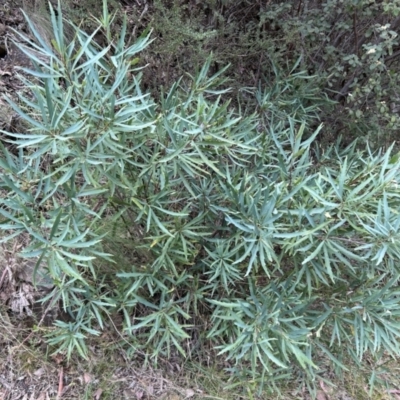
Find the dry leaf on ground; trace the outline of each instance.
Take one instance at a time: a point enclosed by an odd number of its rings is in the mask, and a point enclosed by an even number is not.
[[[94,400],[99,400],[103,391],[101,388],[98,388],[94,395]]]
[[[83,375],[83,380],[85,384],[87,384],[93,381],[93,377],[88,373],[86,371]]]

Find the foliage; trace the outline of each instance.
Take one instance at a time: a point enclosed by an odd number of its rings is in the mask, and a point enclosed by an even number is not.
[[[322,87],[339,103],[337,107],[346,113],[348,118],[331,116],[326,119],[337,130],[350,129],[357,136],[366,137],[380,145],[395,135],[399,125],[398,108],[398,77],[396,71],[398,63],[398,37],[400,2],[372,2],[368,0],[351,2],[327,1],[322,3],[312,2],[309,8],[305,2],[283,6],[276,4],[269,9],[262,12],[265,22],[277,17],[282,30],[280,34],[281,42],[287,41],[285,47],[303,56],[303,65],[318,76]]]
[[[368,0],[349,2],[330,0],[324,2],[308,1],[269,1],[267,5],[260,1],[209,0],[192,2],[185,0],[156,1],[128,7],[130,35],[125,40],[130,43],[140,29],[149,26],[154,30],[155,43],[141,54],[143,63],[150,65],[144,72],[143,85],[157,98],[160,86],[169,87],[180,77],[206,61],[209,54],[213,52],[213,61],[210,67],[213,74],[227,64],[231,64],[229,83],[237,93],[244,87],[256,87],[263,78],[270,73],[272,63],[280,70],[288,71],[300,59],[297,71],[306,71],[314,78],[311,82],[314,89],[324,93],[337,103],[333,113],[331,107],[320,109],[319,118],[327,125],[322,135],[325,142],[331,143],[344,133],[348,144],[356,137],[368,141],[375,146],[388,146],[396,139],[399,126],[399,80],[397,72],[400,52],[398,38],[400,2],[396,1],[372,2]],[[87,0],[78,5],[66,3],[66,8],[73,21],[91,29],[96,28],[91,19],[82,16],[95,15],[98,7],[91,1]],[[120,29],[121,12],[118,12],[113,33],[117,34]],[[117,9],[114,0],[109,3],[110,9]],[[307,88],[299,87],[300,92]]]
[[[372,2],[368,0],[348,2],[329,0],[324,2],[310,1],[270,1],[265,4],[260,1],[218,1],[188,2],[184,0],[155,1],[153,6],[143,18],[154,30],[157,41],[145,54],[146,61],[151,65],[151,73],[145,76],[145,83],[155,92],[160,84],[168,86],[179,76],[205,61],[211,50],[214,54],[213,71],[232,63],[230,84],[238,91],[244,86],[257,86],[259,81],[272,70],[270,60],[281,70],[287,70],[287,62],[294,64],[300,58],[299,70],[305,71],[314,76],[313,85],[337,103],[333,114],[330,108],[321,110],[319,115],[326,125],[323,135],[326,142],[336,141],[337,137],[345,132],[349,143],[353,138],[358,137],[378,146],[388,146],[396,139],[399,126],[399,80],[397,72],[400,52],[398,38],[400,2],[396,1]]]
[[[32,97],[20,95],[19,104],[6,100],[30,128],[22,133],[3,132],[0,163],[3,175],[0,213],[5,242],[28,232],[32,243],[21,254],[47,264],[47,272],[56,286],[44,300],[60,301],[73,321],[58,321],[47,337],[56,352],[87,354],[86,340],[89,335],[97,335],[118,315],[122,316],[121,330],[134,352],[140,351],[153,361],[180,356],[197,358],[203,347],[211,343],[238,377],[251,377],[261,386],[303,372],[312,383],[319,372],[318,358],[323,353],[338,369],[346,369],[345,360],[348,355],[359,363],[367,354],[378,358],[384,351],[399,355],[398,267],[400,223],[398,185],[399,156],[386,152],[359,151],[354,143],[345,148],[338,142],[326,150],[315,141],[323,128],[309,129],[323,100],[305,96],[303,101],[293,101],[292,94],[278,88],[291,88],[310,79],[305,71],[279,75],[276,84],[245,91],[259,102],[256,112],[239,111],[220,98],[229,92],[221,87],[224,69],[209,77],[211,59],[188,81],[178,80],[156,101],[142,91],[138,54],[151,42],[150,33],[145,31],[134,44],[125,47],[126,19],[116,41],[110,29],[112,19],[105,1],[98,28],[90,36],[51,11],[54,38],[49,46],[27,17],[35,42],[20,33],[21,46],[36,68],[23,70],[32,78],[21,78],[31,91]],[[115,259],[124,258],[124,263],[113,263],[113,257],[102,248],[122,232],[127,252],[117,245]],[[74,30],[73,40],[65,41],[63,32],[65,23]],[[108,43],[102,48],[93,39],[100,30]]]

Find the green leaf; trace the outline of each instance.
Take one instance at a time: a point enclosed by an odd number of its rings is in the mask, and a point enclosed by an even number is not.
[[[82,276],[74,267],[70,266],[70,265],[61,254],[61,252],[55,251],[52,253],[55,255],[55,259],[58,265],[64,273],[68,276],[73,277],[73,278],[81,281],[85,284],[88,285],[88,283],[84,280]]]

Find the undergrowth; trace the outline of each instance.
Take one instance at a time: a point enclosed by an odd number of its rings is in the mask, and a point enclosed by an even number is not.
[[[43,265],[55,288],[41,301],[61,304],[67,319],[57,320],[45,337],[55,354],[88,356],[88,340],[112,326],[117,330],[128,357],[140,354],[146,366],[183,358],[201,364],[207,351],[217,355],[234,381],[232,388],[250,379],[252,393],[279,389],[280,383],[294,378],[316,395],[319,379],[327,380],[321,360],[338,371],[347,371],[368,357],[376,363],[386,354],[399,355],[398,261],[400,256],[399,237],[400,224],[398,186],[399,155],[389,151],[360,150],[354,142],[344,147],[339,141],[327,148],[318,141],[324,126],[318,126],[318,109],[333,105],[312,86],[309,74],[300,69],[300,60],[284,73],[276,66],[270,78],[255,88],[244,88],[247,97],[252,96],[257,106],[251,114],[248,107],[229,103],[223,68],[211,75],[211,57],[188,79],[178,79],[156,99],[142,89],[140,53],[151,43],[151,32],[145,31],[133,44],[126,46],[127,23],[125,18],[117,38],[111,29],[113,19],[104,0],[102,16],[96,20],[98,27],[91,35],[62,18],[62,10],[51,10],[52,36],[49,43],[26,15],[34,40],[17,31],[20,49],[29,56],[35,68],[23,70],[31,78],[21,77],[32,96],[20,95],[18,104],[7,98],[9,104],[29,128],[21,133],[2,131],[0,166],[2,172],[0,210],[3,242],[15,240],[20,235],[30,235],[30,244],[20,254],[35,260],[37,269]],[[63,35],[65,24],[73,33],[71,41]],[[106,44],[93,40],[100,32]]]

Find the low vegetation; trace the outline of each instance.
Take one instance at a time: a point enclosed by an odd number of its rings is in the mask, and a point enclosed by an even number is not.
[[[29,93],[20,94],[17,102],[7,98],[8,104],[20,118],[20,132],[4,130],[0,145],[2,242],[28,241],[20,256],[34,261],[36,280],[39,272],[53,283],[41,300],[46,310],[60,307],[59,317],[43,332],[53,354],[88,357],[88,341],[113,327],[119,333],[119,345],[128,358],[139,354],[147,365],[157,366],[165,360],[184,360],[200,366],[209,353],[225,366],[232,379],[231,389],[245,382],[252,397],[266,390],[279,392],[282,382],[301,382],[315,396],[327,368],[338,374],[349,373],[354,366],[361,369],[366,359],[376,365],[399,355],[400,315],[398,280],[400,253],[399,153],[388,141],[398,123],[385,104],[393,74],[373,64],[393,62],[395,32],[378,24],[362,33],[375,33],[375,45],[358,39],[355,48],[358,58],[345,55],[350,45],[342,46],[340,60],[348,63],[344,86],[335,89],[342,69],[327,56],[328,48],[310,47],[313,35],[322,34],[329,28],[314,21],[309,31],[299,30],[304,56],[285,58],[284,51],[261,61],[254,85],[230,88],[227,67],[218,66],[210,55],[196,71],[194,60],[186,66],[191,72],[176,79],[172,72],[155,95],[143,64],[151,55],[155,31],[145,30],[133,40],[128,33],[126,16],[110,13],[105,0],[92,34],[63,18],[63,10],[50,8],[51,34],[45,36],[27,14],[31,37],[15,30],[19,47],[32,61],[32,69],[24,68],[20,77]],[[306,7],[300,2],[298,13],[274,28],[270,25],[287,7],[277,6],[271,11],[261,10],[258,28],[282,29],[289,38]],[[379,75],[382,91],[372,94],[357,76],[364,74]],[[354,26],[377,10],[364,6],[351,8]],[[362,136],[351,128],[367,111],[381,107],[379,114],[368,114],[360,127]],[[217,29],[192,40],[212,43],[218,35]],[[385,134],[384,143],[370,137],[376,126]],[[346,111],[338,122],[326,124],[339,108]],[[307,56],[324,71],[304,69]],[[370,395],[380,375],[374,371],[369,381]],[[118,35],[111,27],[115,17],[119,24]],[[214,25],[225,20],[213,14]],[[154,6],[167,12],[158,1]],[[322,83],[332,89],[321,91]],[[330,16],[333,3],[326,6]],[[346,133],[346,141],[337,133]]]

